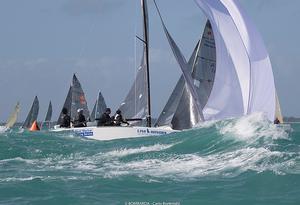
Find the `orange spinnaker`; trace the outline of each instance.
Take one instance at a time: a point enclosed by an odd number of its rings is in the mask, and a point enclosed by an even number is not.
[[[37,120],[35,120],[32,125],[30,129],[28,130],[32,131],[36,131],[40,130],[40,129],[37,122],[35,121]]]

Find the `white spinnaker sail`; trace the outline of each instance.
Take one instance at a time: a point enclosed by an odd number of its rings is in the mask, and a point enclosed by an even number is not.
[[[22,128],[30,128],[33,122],[37,120],[39,109],[39,101],[37,96],[35,96],[33,103],[29,112],[22,126]]]
[[[95,121],[95,119],[100,118],[101,114],[104,113],[104,112],[106,108],[107,107],[103,96],[101,92],[99,92],[97,99],[95,103],[90,117],[90,121]]]
[[[277,93],[276,91],[276,106],[275,110],[276,108],[275,113],[275,118],[277,118],[281,124],[282,123],[284,122],[281,110],[281,108],[279,100]]]
[[[18,101],[13,111],[8,119],[6,124],[5,127],[9,128],[13,127],[13,126],[17,120],[17,117],[20,110],[20,104]]]
[[[211,23],[215,34],[217,57],[217,64],[215,81],[210,98],[203,111],[205,119],[221,119],[249,114],[256,112],[261,112],[265,113],[269,120],[273,121],[275,114],[275,89],[273,75],[269,57],[262,40],[254,25],[236,0],[195,0],[203,11]]]
[[[142,42],[143,46],[143,54],[141,62],[139,67],[138,68],[135,80],[129,92],[125,98],[125,99],[121,104],[119,108],[122,112],[124,117],[127,118],[143,118],[147,117],[150,113],[148,113],[148,100],[149,102],[148,95],[148,90],[147,83],[148,85],[147,72],[147,55],[146,40],[146,36],[149,36],[148,31],[149,30],[148,19],[147,3],[145,0],[141,0],[141,4],[143,8],[143,12],[144,20],[143,25],[144,29],[143,38],[142,40],[146,42]]]

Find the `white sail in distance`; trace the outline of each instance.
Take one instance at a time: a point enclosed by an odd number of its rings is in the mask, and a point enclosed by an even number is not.
[[[13,126],[17,120],[18,114],[20,110],[20,104],[18,101],[13,111],[9,117],[6,124],[5,125],[6,128],[10,128],[13,127]]]
[[[277,93],[276,91],[276,106],[275,110],[276,108],[275,113],[275,120],[276,118],[278,119],[280,123],[284,123],[283,117],[282,115],[281,108],[279,100]]]

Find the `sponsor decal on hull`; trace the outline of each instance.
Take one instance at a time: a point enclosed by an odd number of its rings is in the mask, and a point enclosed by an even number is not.
[[[93,131],[90,129],[84,129],[80,130],[74,130],[75,135],[77,136],[84,137],[93,136]]]
[[[144,129],[140,128],[142,129],[137,129],[137,133],[140,134],[155,135],[162,135],[167,134],[167,132],[158,130],[153,130],[146,128]]]

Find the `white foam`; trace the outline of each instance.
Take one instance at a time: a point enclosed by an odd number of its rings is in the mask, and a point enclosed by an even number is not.
[[[131,148],[127,149],[127,148],[115,150],[108,152],[103,154],[103,156],[118,157],[122,157],[134,154],[150,152],[160,151],[168,149],[175,145],[176,144],[154,144],[156,145],[148,146],[144,146],[137,148]]]
[[[177,155],[162,159],[148,159],[128,162],[124,163],[120,162],[111,163],[107,163],[102,171],[105,171],[105,177],[113,177],[125,175],[135,175],[143,178],[147,176],[162,178],[167,178],[175,180],[192,180],[196,178],[203,177],[217,176],[224,177],[234,177],[246,171],[251,170],[258,172],[268,171],[272,171],[278,174],[284,174],[295,164],[294,160],[283,160],[285,153],[275,151],[271,151],[265,148],[247,148],[225,153],[221,153],[205,156],[200,156],[195,154]]]
[[[238,119],[237,119],[226,121],[221,122],[218,126],[218,128],[221,134],[227,136],[231,136],[239,140],[255,140],[262,137],[269,137],[273,139],[288,139],[288,134],[282,127],[278,127],[272,123],[268,121],[268,119],[261,113],[253,113],[255,114],[245,116]]]

